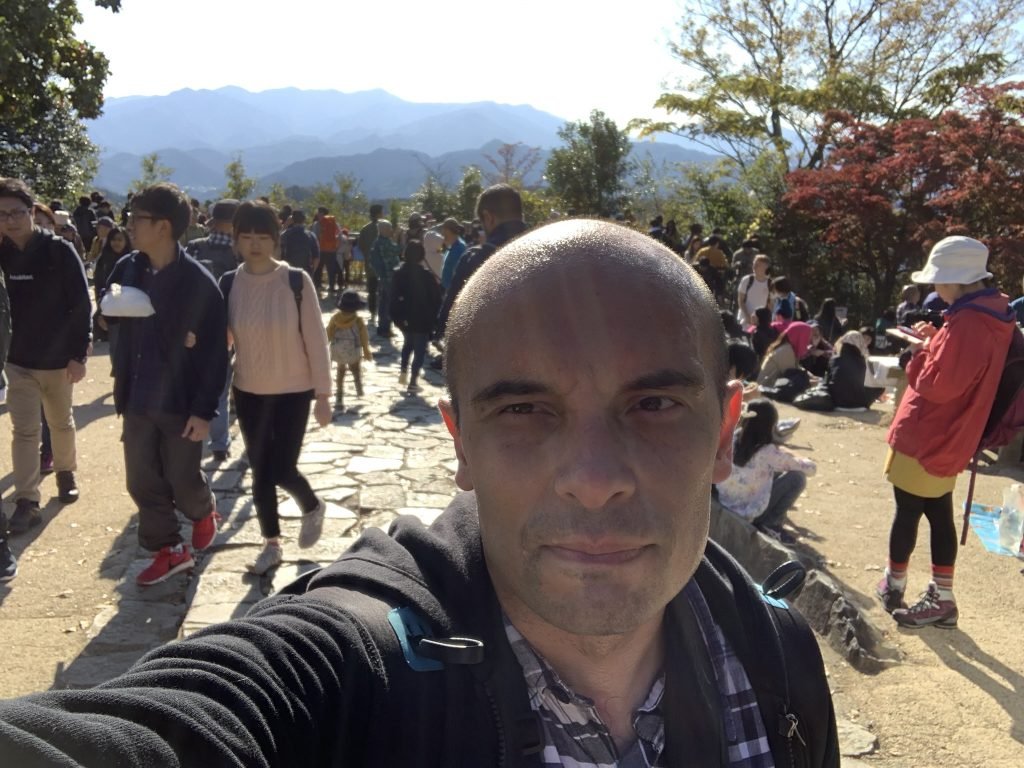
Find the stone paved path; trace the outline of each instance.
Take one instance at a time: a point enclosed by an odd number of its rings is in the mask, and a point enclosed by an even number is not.
[[[316,491],[329,505],[321,541],[306,551],[297,547],[300,509],[287,495],[281,495],[283,565],[260,578],[246,569],[262,549],[262,540],[250,493],[250,479],[241,441],[233,424],[232,457],[222,465],[208,464],[223,521],[214,543],[203,553],[185,595],[186,612],[178,636],[184,637],[209,624],[244,615],[255,602],[276,591],[310,569],[333,562],[367,526],[386,528],[400,514],[413,514],[428,524],[438,516],[456,491],[453,479],[455,461],[449,437],[435,405],[444,392],[440,375],[430,371],[421,379],[422,391],[415,396],[406,395],[398,383],[400,335],[393,345],[375,345],[375,363],[363,365],[364,398],[357,398],[350,378],[345,395],[346,412],[336,414],[333,423],[321,429],[311,417],[300,460],[300,468]]]

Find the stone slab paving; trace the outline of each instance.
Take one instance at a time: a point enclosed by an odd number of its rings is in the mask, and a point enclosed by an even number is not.
[[[216,540],[204,554],[186,591],[178,637],[186,637],[208,625],[244,615],[260,599],[275,593],[309,570],[334,562],[368,526],[386,529],[398,515],[413,515],[430,525],[456,493],[452,444],[434,403],[443,395],[442,379],[430,370],[421,378],[422,391],[410,397],[398,383],[400,335],[394,344],[375,344],[374,364],[363,363],[364,398],[357,398],[350,377],[345,394],[346,411],[336,412],[333,423],[321,430],[311,418],[298,465],[320,497],[329,503],[322,538],[316,545],[303,551],[296,546],[301,512],[295,501],[282,494],[279,507],[284,563],[269,573],[258,577],[247,570],[262,548],[263,541],[248,489],[251,481],[236,424],[233,428],[232,458],[216,469],[212,479],[223,519]],[[166,634],[166,628],[159,626],[151,631]]]

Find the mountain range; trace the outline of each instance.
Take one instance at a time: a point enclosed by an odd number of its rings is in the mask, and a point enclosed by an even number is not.
[[[197,196],[214,197],[224,188],[224,167],[236,156],[240,156],[249,175],[259,180],[259,192],[275,183],[296,187],[331,182],[336,174],[350,174],[359,179],[363,190],[370,198],[409,197],[432,172],[446,183],[456,184],[467,164],[489,169],[488,159],[505,142],[540,148],[542,157],[525,183],[538,185],[549,150],[561,144],[557,133],[566,120],[530,106],[484,102],[453,104],[408,102],[380,89],[354,93],[290,88],[253,92],[232,86],[212,90],[183,89],[163,96],[138,96],[107,99],[102,117],[88,123],[89,136],[100,148],[100,167],[94,184],[113,193],[123,192],[140,174],[141,157],[147,153],[158,152],[160,163],[173,169],[171,179]],[[643,142],[635,146],[634,157],[649,156],[654,163],[703,163],[715,158],[677,141]]]

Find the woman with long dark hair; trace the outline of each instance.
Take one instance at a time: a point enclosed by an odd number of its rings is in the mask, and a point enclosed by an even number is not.
[[[789,543],[793,541],[792,537],[781,529],[787,514],[806,486],[806,477],[816,473],[815,461],[797,456],[776,443],[774,437],[778,421],[778,413],[773,403],[766,399],[755,399],[746,404],[734,444],[733,468],[729,477],[717,485],[720,502],[730,510],[751,522],[754,526],[770,537]]]

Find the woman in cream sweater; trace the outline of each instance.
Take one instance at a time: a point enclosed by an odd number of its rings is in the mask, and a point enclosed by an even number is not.
[[[312,402],[316,419],[322,427],[331,421],[330,395],[331,379],[327,340],[321,318],[317,293],[307,273],[296,270],[301,277],[301,298],[292,288],[289,265],[274,258],[279,246],[278,216],[271,206],[261,203],[245,202],[240,205],[233,220],[235,246],[244,264],[221,278],[221,290],[227,295],[229,331],[236,349],[233,390],[238,420],[251,467],[253,502],[266,544],[250,570],[261,575],[282,562],[276,487],[281,487],[294,497],[304,512],[298,542],[301,548],[312,546],[321,535],[326,503],[318,499],[306,478],[298,471],[297,464]]]

